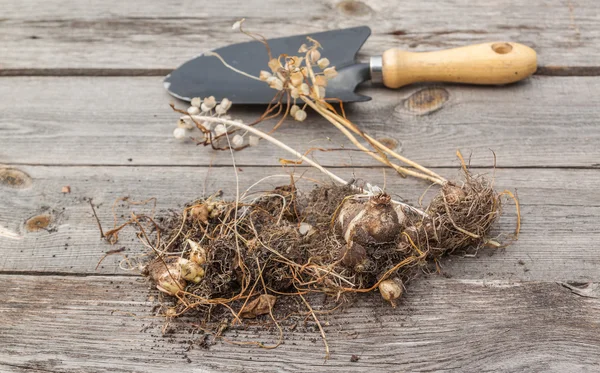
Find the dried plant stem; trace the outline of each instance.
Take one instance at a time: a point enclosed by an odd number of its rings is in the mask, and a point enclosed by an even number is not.
[[[336,116],[339,121],[354,132],[359,135],[363,136],[381,150],[387,153],[393,157],[433,177],[438,179],[444,183],[444,185],[448,181],[443,177],[423,166],[395,152],[367,134],[361,131],[347,119],[340,116]]]
[[[318,169],[340,184],[347,184],[347,181],[334,174],[317,163],[282,142],[267,134],[253,127],[237,122],[220,118],[204,116],[200,117],[196,116],[194,120],[218,123],[233,126],[249,132],[287,151],[303,161]]]
[[[443,179],[411,170],[392,163],[385,158],[375,153],[367,148],[358,141],[355,136],[350,133],[346,126],[339,122],[338,118],[327,110],[320,107],[306,97],[302,97],[302,100],[309,106],[320,114],[342,132],[354,144],[360,149],[377,160],[395,169],[397,172],[414,177],[426,180],[436,184],[443,185],[447,182]],[[385,148],[383,144],[380,145]]]
[[[307,307],[312,316],[315,321],[316,322],[321,334],[324,344],[326,353],[325,358],[325,360],[328,360],[330,355],[329,346],[327,342],[326,336],[321,324],[312,308],[305,298],[303,297],[301,293],[299,293],[299,295]]]

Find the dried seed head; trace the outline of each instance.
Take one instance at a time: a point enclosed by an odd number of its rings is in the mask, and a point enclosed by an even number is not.
[[[187,110],[187,112],[191,115],[196,115],[200,113],[200,109],[199,108],[194,106],[190,106]]]
[[[300,109],[295,112],[294,119],[300,122],[304,121],[306,119],[307,115],[307,113],[303,110]]]
[[[393,307],[395,307],[394,301],[399,298],[400,298],[403,292],[402,283],[400,279],[397,278],[393,279],[389,279],[382,281],[379,285],[379,290],[382,296],[385,300],[390,302]]]
[[[311,63],[316,63],[321,57],[321,55],[319,51],[315,48],[311,50],[308,55],[309,58]]]
[[[300,107],[297,105],[293,105],[290,109],[290,114],[293,118],[299,109],[300,111]]]
[[[191,106],[193,106],[199,108],[202,102],[201,98],[199,97],[193,97],[191,101]]]
[[[300,87],[300,93],[307,96],[310,94],[310,89],[307,83],[302,83]]]
[[[248,140],[251,147],[258,146],[259,142],[259,138],[256,136],[249,136]]]
[[[181,140],[185,139],[187,136],[187,131],[186,129],[181,127],[177,127],[173,132],[173,135],[176,139]]]
[[[319,68],[324,69],[328,67],[330,63],[330,61],[326,58],[322,58],[317,61],[317,66],[318,64]]]
[[[326,87],[327,85],[327,79],[325,76],[321,75],[317,75],[315,78],[315,83],[317,86]]]
[[[327,79],[331,79],[335,78],[338,74],[338,73],[335,68],[336,67],[331,67],[324,69],[323,73]]]
[[[273,75],[269,72],[264,70],[261,70],[259,76],[260,80],[265,81]]]
[[[244,140],[242,136],[238,134],[235,134],[231,140],[231,144],[232,146],[237,148],[242,146],[244,142]]]
[[[282,90],[283,88],[283,83],[280,78],[274,77],[270,77],[267,81],[270,87],[277,90]]]

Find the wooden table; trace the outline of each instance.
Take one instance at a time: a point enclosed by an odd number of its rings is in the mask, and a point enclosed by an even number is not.
[[[424,3],[420,1],[235,1],[146,1],[137,5],[121,0],[87,1],[1,0],[0,9],[0,162],[7,167],[0,169],[0,225],[4,235],[14,233],[22,239],[0,239],[0,372],[330,371],[438,371],[485,372],[600,371],[600,246],[599,242],[600,194],[599,57],[600,13],[594,0],[505,0],[482,2],[447,0]],[[365,86],[362,91],[374,100],[348,107],[348,115],[374,137],[392,139],[403,154],[450,178],[459,175],[455,149],[461,149],[477,172],[493,174],[493,150],[497,156],[496,187],[517,190],[524,214],[520,241],[495,253],[485,249],[476,257],[449,256],[443,263],[447,277],[433,275],[412,283],[399,307],[392,310],[375,295],[366,295],[344,312],[323,319],[332,354],[327,363],[318,331],[287,331],[285,344],[274,350],[239,347],[220,342],[206,349],[184,343],[194,336],[178,333],[160,336],[161,319],[151,317],[156,294],[135,272],[120,270],[118,254],[105,259],[97,269],[98,260],[112,247],[102,242],[87,199],[92,198],[105,225],[112,225],[111,202],[124,195],[139,200],[157,196],[158,209],[178,208],[188,201],[222,188],[230,198],[236,189],[229,155],[175,140],[171,135],[177,116],[167,106],[171,100],[162,87],[161,76],[204,50],[246,39],[230,29],[232,22],[246,16],[248,28],[272,37],[367,24],[374,30],[361,53],[361,59],[393,46],[420,51],[494,40],[516,40],[537,49],[541,66],[536,77],[505,87],[470,87],[454,85],[417,85],[393,91]],[[369,180],[414,203],[428,185],[399,177],[355,152],[315,153],[315,159],[344,177]],[[305,123],[287,122],[275,135],[302,152],[312,146],[350,146],[343,136],[313,113]],[[267,144],[237,154],[241,189],[270,174],[286,174],[276,160],[289,155]],[[274,341],[277,335],[255,327],[230,333],[231,339]],[[512,231],[516,213],[508,204],[498,229]],[[129,256],[146,250],[126,235],[119,244]],[[233,107],[233,114],[247,121],[258,116],[259,109]]]

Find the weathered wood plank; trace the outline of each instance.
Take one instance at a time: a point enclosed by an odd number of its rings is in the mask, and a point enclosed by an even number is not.
[[[379,54],[385,49],[397,47],[418,51],[444,48],[495,40],[513,40],[532,46],[540,54],[540,64],[567,66],[596,66],[600,49],[596,41],[600,35],[597,25],[600,17],[594,0],[567,1],[557,0],[532,1],[502,0],[479,6],[460,0],[447,0],[434,2],[329,0],[325,1],[309,0],[295,3],[291,6],[282,6],[279,1],[243,2],[232,0],[198,4],[180,0],[168,2],[146,1],[143,7],[115,0],[86,2],[85,6],[76,1],[46,2],[38,0],[21,2],[4,1],[0,31],[0,64],[2,69],[17,68],[173,68],[203,51],[248,39],[230,30],[233,22],[243,17],[248,17],[248,27],[269,37],[276,37],[366,24],[372,27],[373,35],[363,49],[363,56]]]
[[[0,338],[0,371],[15,372],[31,368],[55,372],[105,372],[222,371],[240,372],[267,371],[395,371],[560,372],[593,371],[599,369],[600,339],[600,299],[579,297],[558,284],[538,282],[462,281],[439,278],[415,280],[397,309],[392,309],[375,294],[362,295],[354,305],[334,315],[322,316],[331,350],[331,359],[324,364],[324,350],[318,331],[310,325],[286,332],[286,343],[274,350],[239,347],[220,342],[206,350],[196,345],[189,349],[188,340],[202,341],[204,336],[178,331],[165,337],[160,336],[161,318],[152,318],[148,287],[141,279],[125,277],[0,276],[3,285],[0,289],[2,320]],[[259,340],[269,342],[277,339],[276,332],[247,327],[227,332],[226,337],[240,341]],[[349,362],[353,353],[361,358],[358,362]]]
[[[600,161],[600,129],[596,120],[600,96],[595,94],[600,77],[535,77],[524,83],[500,88],[442,86],[424,91],[409,87],[396,91],[380,89],[366,89],[361,92],[374,96],[372,101],[348,106],[348,116],[366,131],[376,137],[389,137],[398,141],[398,149],[406,156],[427,166],[456,166],[455,151],[460,148],[466,154],[473,153],[472,165],[489,167],[494,163],[490,148],[497,154],[500,167],[544,167],[559,166],[596,167]],[[0,110],[0,162],[16,164],[190,165],[230,164],[229,153],[194,147],[192,142],[181,144],[171,136],[178,116],[167,106],[171,100],[157,77],[119,78],[2,78]],[[313,147],[339,148],[352,146],[348,140],[324,119],[311,112],[304,124],[289,120],[275,133],[278,138],[301,152]],[[289,155],[269,144],[262,144],[258,147],[244,150],[239,156],[241,165],[277,165],[277,159]],[[324,165],[347,166],[375,165],[371,158],[357,152],[315,152],[314,158]],[[264,108],[234,107],[231,114],[250,122],[257,118]],[[263,128],[270,129],[275,123],[265,123]]]
[[[132,235],[122,234],[118,246],[110,246],[99,239],[99,231],[86,198],[92,198],[106,230],[113,225],[111,207],[116,198],[127,196],[138,201],[153,197],[158,197],[157,210],[177,208],[194,199],[223,189],[227,199],[235,196],[235,176],[231,167],[204,168],[180,167],[53,167],[29,166],[18,168],[31,176],[31,187],[23,189],[13,189],[0,185],[0,226],[25,237],[21,240],[0,238],[0,270],[6,272],[62,272],[86,274],[100,273],[105,274],[128,273],[119,270],[120,255],[109,256],[96,271],[97,264],[105,251],[122,247],[127,248],[126,254],[133,256],[146,251]],[[594,170],[533,169],[498,169],[496,175],[496,187],[500,190],[508,188],[517,190],[522,206],[523,222],[521,240],[491,256],[492,250],[484,250],[478,258],[449,257],[442,264],[447,274],[462,279],[510,279],[568,281],[598,281],[600,263],[596,243],[598,239],[597,221],[600,217],[600,193],[596,187],[600,173]],[[414,204],[426,188],[426,184],[415,180],[399,178],[388,171],[386,182],[381,169],[334,169],[336,173],[348,180],[353,177],[380,185],[387,184],[387,191]],[[268,175],[285,175],[289,170],[259,167],[242,167],[239,176],[241,190]],[[513,207],[510,203],[505,206],[505,215],[499,223],[499,231],[510,233],[514,230],[515,216]],[[324,180],[315,170],[299,169],[297,173],[306,179],[298,184],[306,192],[316,180]],[[259,192],[290,181],[286,176],[266,181],[256,188]],[[451,178],[458,176],[458,170],[436,169],[441,174]],[[37,226],[28,219],[43,225],[45,216],[51,217],[47,227],[31,232]],[[65,184],[71,187],[71,194],[62,194],[61,189]],[[128,209],[117,209],[117,215],[128,214]],[[139,212],[151,210],[134,208]],[[479,170],[490,174],[492,170]]]

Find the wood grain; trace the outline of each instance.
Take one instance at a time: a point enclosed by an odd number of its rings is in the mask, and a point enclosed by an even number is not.
[[[0,371],[11,372],[35,370],[66,373],[77,372],[132,372],[195,371],[265,372],[318,371],[339,372],[376,370],[421,372],[444,371],[511,372],[558,372],[595,371],[600,368],[597,357],[600,353],[600,299],[577,296],[558,284],[545,282],[463,281],[439,278],[420,279],[413,282],[398,308],[392,309],[375,294],[361,295],[355,304],[331,316],[322,316],[331,349],[331,360],[323,362],[324,350],[318,332],[312,324],[304,326],[301,321],[294,331],[285,331],[286,342],[276,350],[269,350],[234,346],[221,342],[204,350],[198,345],[205,337],[178,330],[164,337],[160,335],[161,319],[152,317],[151,308],[157,296],[142,279],[126,277],[0,276],[3,285],[0,289],[2,320],[0,338]],[[260,340],[268,343],[277,339],[276,332],[246,325],[229,330],[224,336],[237,341]],[[349,362],[352,354],[361,357],[357,362]],[[321,302],[312,300],[316,308]]]
[[[209,49],[247,40],[245,36],[231,31],[232,23],[243,17],[248,18],[247,28],[270,37],[277,37],[368,24],[374,32],[363,49],[361,57],[380,54],[385,50],[394,47],[415,51],[433,50],[494,41],[516,41],[532,47],[540,54],[540,65],[596,67],[600,50],[597,42],[600,32],[597,26],[600,17],[594,0],[567,1],[557,0],[538,0],[525,3],[515,0],[500,0],[476,6],[460,0],[446,0],[434,2],[329,0],[325,1],[309,0],[286,5],[274,0],[241,3],[235,0],[199,4],[181,0],[147,1],[141,6],[115,0],[80,3],[76,1],[47,2],[39,0],[29,0],[21,2],[4,1],[0,31],[0,64],[3,69],[34,68],[174,68],[190,58]]]
[[[203,167],[55,167],[27,166],[18,168],[32,178],[31,187],[24,189],[0,187],[0,226],[22,236],[21,240],[0,238],[0,271],[11,273],[123,274],[117,263],[124,258],[120,254],[107,257],[99,268],[95,269],[104,252],[122,247],[126,248],[125,254],[133,257],[147,252],[133,235],[122,233],[119,245],[111,246],[101,241],[99,231],[87,199],[92,198],[105,230],[113,226],[112,204],[118,197],[127,197],[139,201],[157,196],[157,210],[178,209],[185,203],[223,189],[226,198],[235,198],[235,176],[232,167],[217,167],[210,169]],[[528,169],[497,169],[495,183],[497,190],[508,188],[517,191],[522,207],[523,222],[520,240],[503,250],[482,250],[477,258],[454,255],[442,261],[445,273],[463,279],[499,279],[565,281],[600,281],[598,268],[600,264],[595,242],[598,238],[597,222],[600,217],[600,194],[596,187],[600,175],[596,170]],[[381,169],[332,169],[336,173],[348,180],[352,178],[387,186],[387,190],[396,197],[415,204],[428,185],[423,182],[401,178]],[[289,181],[288,173],[294,170],[259,167],[240,167],[239,174],[241,191],[269,174],[283,176],[269,179],[256,187],[256,191],[265,191]],[[313,169],[296,169],[299,188],[306,193],[317,180],[327,181]],[[508,202],[497,232],[512,233],[515,225],[514,205]],[[460,176],[458,170],[434,169],[449,178]],[[25,223],[32,220],[45,222],[45,229],[32,229]],[[119,208],[115,211],[120,219],[129,215],[129,208]],[[151,213],[151,207],[132,207],[138,213]],[[64,185],[70,185],[71,193],[65,194],[60,191]],[[477,170],[492,175],[492,169]],[[435,188],[426,195],[426,200],[433,195]]]
[[[522,83],[499,88],[450,86],[410,87],[394,91],[368,88],[360,91],[373,97],[373,101],[347,106],[347,115],[373,137],[395,139],[402,154],[427,166],[453,167],[457,165],[455,151],[460,148],[466,156],[472,153],[471,165],[490,167],[493,163],[493,149],[500,167],[598,167],[600,158],[600,129],[596,120],[597,109],[600,105],[600,96],[595,94],[600,77],[535,77]],[[158,77],[114,77],[92,78],[87,77],[35,78],[3,78],[0,87],[0,145],[0,163],[12,164],[83,165],[228,165],[231,157],[225,152],[215,152],[207,148],[195,147],[192,141],[181,144],[171,136],[179,116],[167,106],[171,99],[165,92]],[[310,112],[307,120],[301,124],[289,120],[276,133],[276,137],[302,152],[312,147],[336,148],[353,147],[346,138],[317,114]],[[279,158],[289,155],[269,144],[264,144],[244,151],[239,156],[240,165],[277,165]],[[337,151],[313,153],[314,158],[323,165],[346,166],[360,166],[377,165],[368,155]],[[238,107],[234,105],[231,114],[249,122],[257,118],[264,108]],[[262,128],[269,129],[276,123],[265,123]]]

